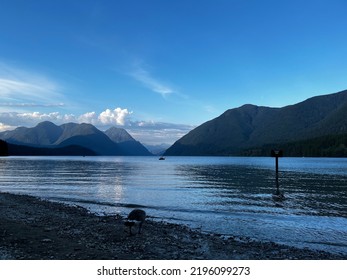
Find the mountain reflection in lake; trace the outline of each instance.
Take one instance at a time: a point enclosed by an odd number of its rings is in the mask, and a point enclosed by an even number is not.
[[[16,193],[24,193],[67,203],[78,204],[98,213],[119,213],[125,215],[132,207],[144,207],[149,215],[157,219],[186,224],[203,230],[227,235],[244,236],[266,241],[272,241],[301,247],[306,246],[312,248],[347,254],[347,159],[287,158],[280,158],[280,188],[285,194],[285,201],[275,201],[272,197],[275,187],[274,158],[213,157],[172,157],[162,162],[153,157],[21,157],[0,158],[0,190]]]

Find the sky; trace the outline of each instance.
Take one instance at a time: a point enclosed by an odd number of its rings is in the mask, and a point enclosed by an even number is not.
[[[57,1],[35,0],[0,0],[0,131],[10,130],[20,126],[31,127],[42,121],[49,120],[59,125],[66,122],[91,123],[102,130],[115,126],[124,128],[135,138],[145,144],[173,143],[195,127],[222,114],[226,110],[248,104],[273,107],[281,107],[297,103],[313,96],[333,93],[347,89],[347,0],[127,0],[61,0]]]

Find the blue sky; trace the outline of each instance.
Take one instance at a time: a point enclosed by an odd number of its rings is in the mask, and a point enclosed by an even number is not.
[[[92,123],[102,130],[114,125],[126,128],[134,137],[145,143],[172,143],[194,127],[219,115],[225,111],[248,103],[265,106],[280,107],[300,102],[312,96],[333,93],[347,88],[347,2],[343,0],[309,0],[305,1],[251,0],[98,0],[38,1],[0,0],[0,130],[12,129],[18,126],[33,126],[46,119],[59,124],[70,121]]]

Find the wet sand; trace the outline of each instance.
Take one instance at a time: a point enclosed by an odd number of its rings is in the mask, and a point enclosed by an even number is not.
[[[180,225],[154,221],[149,217],[144,224],[142,233],[130,236],[128,229],[124,225],[124,217],[118,216],[98,216],[79,206],[72,206],[48,201],[25,195],[17,195],[0,192],[0,259],[47,260],[51,259],[62,260],[111,260],[115,259],[130,260],[142,259],[147,260],[155,259],[159,260],[176,259],[184,260],[209,259],[248,259],[252,260],[281,259],[287,260],[294,259],[302,260],[307,259],[347,259],[347,255],[336,255],[326,252],[295,248],[268,242],[257,242],[241,237],[224,238],[218,235],[208,234]],[[132,231],[136,233],[136,227]]]

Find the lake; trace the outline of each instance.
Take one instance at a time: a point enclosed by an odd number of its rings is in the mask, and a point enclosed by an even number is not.
[[[275,165],[274,158],[235,157],[168,157],[162,162],[156,157],[4,157],[0,159],[0,191],[33,195],[50,200],[83,206],[99,214],[120,214],[125,215],[133,208],[143,208],[154,219],[183,224],[209,232],[230,236],[245,237],[263,241],[270,241],[300,247],[306,247],[347,254],[347,159],[327,158],[279,158],[279,182],[281,191],[285,194],[285,200],[274,200],[272,196],[275,190]]]

